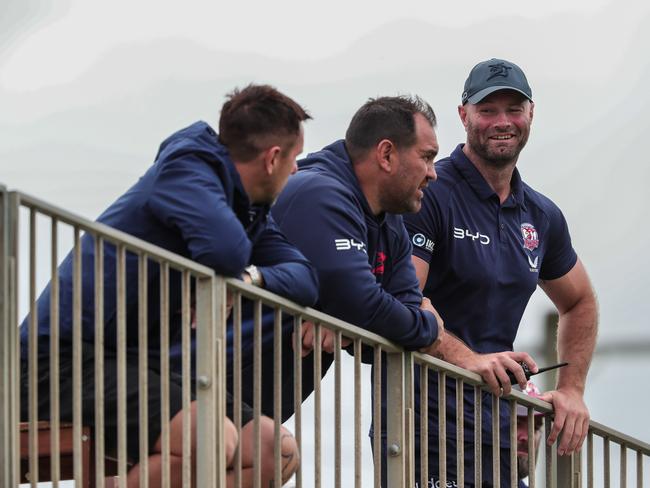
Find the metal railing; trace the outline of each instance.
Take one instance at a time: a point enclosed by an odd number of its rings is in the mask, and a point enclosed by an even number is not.
[[[77,486],[105,486],[107,462],[117,461],[118,486],[126,487],[128,466],[127,447],[127,356],[136,327],[138,367],[140,486],[148,487],[148,370],[153,367],[160,373],[162,486],[170,486],[169,375],[170,300],[180,298],[182,365],[182,486],[227,486],[246,486],[241,450],[237,451],[231,467],[226,465],[224,416],[226,389],[234,395],[234,425],[241,434],[242,400],[250,397],[254,413],[253,434],[252,486],[261,487],[262,468],[270,452],[263,452],[261,421],[263,412],[273,419],[273,486],[282,486],[281,423],[291,413],[299,452],[313,446],[313,460],[304,459],[294,478],[295,486],[324,486],[324,473],[332,475],[332,485],[362,487],[365,473],[371,468],[372,486],[398,487],[431,486],[430,467],[437,466],[438,486],[500,484],[501,449],[492,449],[492,480],[483,479],[482,461],[486,440],[481,437],[486,386],[478,375],[427,355],[404,350],[380,336],[235,279],[219,278],[208,268],[109,227],[84,219],[25,194],[0,188],[0,444],[0,486],[17,487],[25,470],[21,463],[21,355],[18,325],[26,314],[29,331],[28,355],[22,362],[28,365],[28,400],[27,411],[29,481],[34,487],[40,479],[49,479],[57,487],[61,476],[60,330],[59,250],[66,227],[72,247],[72,328],[71,353],[73,392],[72,438],[73,478]],[[515,391],[503,400],[491,396],[492,420],[490,445],[501,446],[499,411],[506,404],[513,419],[518,405],[527,408],[529,486],[568,487],[601,486],[595,474],[602,468],[602,486],[611,486],[613,475],[621,487],[636,477],[636,487],[644,486],[643,470],[650,458],[650,445],[592,421],[583,453],[558,457],[555,446],[542,448],[544,486],[535,470],[534,412],[542,412],[546,434],[550,432],[552,412],[551,405]],[[105,267],[107,249],[115,254],[117,401],[117,449],[113,454],[105,451],[104,357],[108,340],[104,333]],[[49,374],[49,472],[39,472],[38,421],[44,418],[38,407],[39,362],[46,361]],[[82,335],[83,283],[91,269],[84,268],[84,251],[91,245],[93,252],[94,333],[90,342]],[[50,349],[39,354],[37,290],[50,281]],[[154,294],[159,294],[159,363],[151,365],[148,300]],[[95,391],[93,407],[81,405],[85,345],[92,347]],[[127,281],[128,262],[137,267],[137,324],[127,323],[128,289],[136,285]],[[365,466],[361,451],[369,447],[363,437],[362,412],[373,411],[372,467]],[[518,486],[516,424],[509,423],[510,486]],[[84,419],[91,419],[94,459],[91,469],[82,462]],[[300,331],[306,321],[315,324],[315,349],[304,359]],[[432,385],[437,385],[438,408],[437,432],[430,432],[427,403]],[[448,385],[455,386],[455,431],[452,436],[446,425]],[[313,386],[314,418],[305,418],[303,411],[304,383]],[[464,395],[471,390],[474,397],[474,416],[468,442]],[[331,398],[323,398],[322,378],[331,361],[334,380]],[[319,339],[325,329],[335,332],[333,356],[323,352]],[[245,322],[253,321],[252,351],[242,343]],[[333,430],[334,452],[322,452],[322,434]],[[332,400],[334,425],[323,425],[323,405]],[[197,434],[189,428],[191,399],[197,402]],[[353,412],[342,410],[345,389],[353,390]],[[263,407],[262,391],[272,381],[272,407]],[[271,377],[262,362],[263,350],[272,351]],[[353,415],[353,433],[343,432],[341,418]],[[621,446],[618,467],[611,462],[611,443]],[[252,381],[247,384],[242,377],[243,364],[252,365]],[[470,450],[476,467],[468,476],[464,462]],[[372,382],[372,400],[361,395],[364,383]],[[430,442],[438,442],[437,459],[429,459]],[[161,280],[154,286],[146,279],[153,268]],[[283,368],[292,368],[292,382],[284,383]],[[292,405],[283,400],[283,390],[293,390]],[[351,372],[344,372],[347,352],[352,356]],[[448,457],[457,459],[455,470],[448,470]],[[373,363],[370,380],[362,363]],[[420,391],[419,406],[415,402],[416,380]],[[352,341],[346,352],[341,348],[345,338]],[[351,456],[343,455],[346,444],[351,444]],[[302,375],[306,360],[313,371]],[[307,436],[305,426],[313,426],[313,437]],[[196,455],[190,450],[196,434]],[[228,339],[232,350],[227,362]]]

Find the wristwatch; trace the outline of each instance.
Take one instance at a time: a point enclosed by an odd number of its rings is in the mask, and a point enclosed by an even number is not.
[[[258,269],[255,265],[248,265],[243,271],[249,275],[251,279],[251,283],[256,286],[260,286],[261,287],[263,282],[262,277],[262,275]]]

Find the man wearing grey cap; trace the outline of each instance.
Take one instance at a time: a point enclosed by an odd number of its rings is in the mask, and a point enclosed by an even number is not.
[[[558,448],[559,455],[570,454],[581,447],[588,430],[589,413],[583,399],[586,377],[594,347],[597,329],[597,303],[587,273],[572,246],[567,224],[560,210],[553,202],[524,183],[516,166],[521,152],[528,139],[534,111],[532,92],[524,73],[516,64],[505,60],[491,59],[476,65],[471,71],[464,87],[458,112],[467,134],[466,143],[458,146],[451,155],[436,164],[438,180],[426,189],[421,212],[404,217],[413,245],[413,260],[423,294],[429,298],[445,321],[449,338],[439,350],[440,357],[480,374],[496,396],[509,393],[511,386],[507,373],[511,371],[521,386],[525,386],[525,377],[519,362],[525,362],[534,373],[538,368],[529,354],[513,351],[513,344],[526,304],[539,284],[559,311],[558,348],[560,359],[570,364],[559,372],[557,388],[541,396],[555,408],[555,419],[548,442],[554,443],[562,430]],[[466,386],[464,406],[465,486],[479,481],[483,487],[494,482],[492,450],[492,402],[490,393],[483,395],[481,457],[474,460],[474,391]],[[448,381],[446,398],[447,480],[457,479],[455,381]],[[428,426],[429,477],[415,475],[418,483],[438,480],[438,403],[436,395],[429,395]],[[502,486],[510,486],[509,405],[501,400],[499,411],[500,441],[500,480]],[[428,392],[437,392],[437,375],[430,375]],[[415,385],[418,398],[420,381],[416,376]],[[419,426],[419,411],[414,424]],[[420,440],[416,434],[417,454]],[[475,469],[479,460],[482,469]]]

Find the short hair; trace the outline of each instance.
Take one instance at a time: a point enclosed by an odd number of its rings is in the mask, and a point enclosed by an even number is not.
[[[428,103],[418,96],[397,96],[395,97],[382,97],[369,99],[354,115],[346,132],[345,139],[346,146],[353,161],[378,144],[381,140],[386,139],[391,141],[398,147],[408,147],[414,144],[416,139],[414,114],[420,113],[428,120],[432,127],[436,126],[437,121],[434,111]]]
[[[283,137],[299,135],[301,122],[311,118],[309,114],[296,102],[273,87],[268,85],[257,85],[251,84],[242,89],[235,89],[226,96],[227,100],[222,107],[219,123],[219,139],[228,149],[234,160],[247,161],[253,159],[263,148],[260,140],[269,136]]]

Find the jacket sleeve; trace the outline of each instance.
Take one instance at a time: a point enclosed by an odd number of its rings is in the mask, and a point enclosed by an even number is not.
[[[342,189],[326,185],[322,188],[315,188],[311,184],[311,188],[301,187],[294,194],[282,199],[273,210],[274,217],[289,240],[294,243],[316,267],[320,284],[319,306],[322,311],[383,336],[409,349],[417,349],[431,344],[437,338],[437,326],[433,314],[421,310],[412,300],[404,303],[383,289],[372,272],[367,253],[367,232],[364,215],[352,196]]]
[[[199,155],[186,153],[164,162],[153,184],[148,204],[153,214],[165,225],[179,230],[188,247],[191,259],[214,269],[216,273],[231,276],[239,276],[250,260],[252,245],[243,227],[232,210],[226,198],[222,184],[216,174]]]
[[[318,282],[315,268],[296,247],[291,244],[280,230],[270,214],[267,226],[253,246],[251,262],[259,268],[264,280],[264,289],[285,297],[304,306],[311,306],[315,304],[318,298]]]

